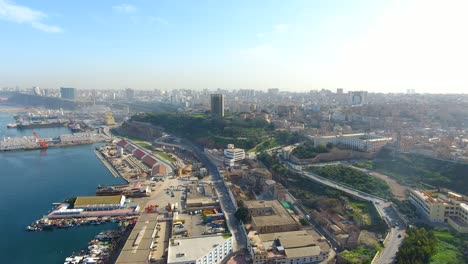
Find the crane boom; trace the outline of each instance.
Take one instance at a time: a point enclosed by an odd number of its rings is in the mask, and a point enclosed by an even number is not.
[[[43,139],[42,140],[34,130],[33,133],[33,134],[37,142],[41,148],[48,148],[47,142]]]

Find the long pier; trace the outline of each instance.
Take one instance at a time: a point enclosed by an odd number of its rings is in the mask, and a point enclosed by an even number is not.
[[[94,152],[96,155],[101,161],[108,169],[115,178],[122,177],[124,180],[125,178],[121,176],[119,172],[115,169],[113,165],[109,163],[103,155],[99,151],[95,149]]]
[[[110,138],[102,134],[78,133],[80,134],[63,135],[56,139],[47,138],[43,139],[48,143],[48,148],[59,147],[73,146],[80,145],[93,144],[99,142],[108,141]],[[37,141],[34,137],[14,137],[12,138],[5,138],[2,140],[0,140],[0,151],[15,151],[28,150],[45,149],[39,145]]]

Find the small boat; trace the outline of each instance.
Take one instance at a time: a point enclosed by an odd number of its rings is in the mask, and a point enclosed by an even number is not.
[[[17,126],[17,124],[15,123],[9,123],[8,125],[7,123],[7,128],[16,128]]]

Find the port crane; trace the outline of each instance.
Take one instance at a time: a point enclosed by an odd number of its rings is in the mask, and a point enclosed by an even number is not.
[[[42,140],[34,130],[33,133],[33,134],[36,140],[40,147],[46,149],[44,148],[48,148],[47,142],[43,139]]]

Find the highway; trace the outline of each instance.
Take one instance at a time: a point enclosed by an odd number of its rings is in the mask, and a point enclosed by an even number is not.
[[[386,264],[394,263],[396,254],[403,239],[402,238],[405,232],[405,228],[403,222],[399,218],[393,207],[391,202],[389,202],[382,198],[357,190],[345,185],[327,179],[318,175],[308,172],[302,170],[302,166],[294,165],[288,162],[282,161],[287,165],[289,169],[321,184],[344,192],[348,194],[373,203],[379,213],[391,227],[388,237],[386,239],[384,248],[380,255],[377,263]],[[401,233],[402,237],[398,238]]]

